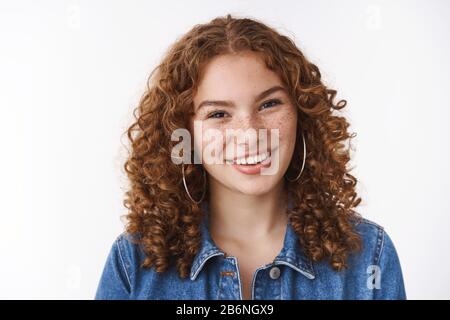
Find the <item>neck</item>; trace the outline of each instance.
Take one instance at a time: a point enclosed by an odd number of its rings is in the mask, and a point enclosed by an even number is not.
[[[209,220],[211,233],[212,233],[222,238],[238,240],[249,239],[260,239],[278,233],[283,230],[288,221],[288,217],[286,213],[287,207],[287,194],[285,188],[284,181],[282,181],[268,193],[260,195],[247,195],[227,188],[216,181],[212,180],[210,184],[210,216]]]

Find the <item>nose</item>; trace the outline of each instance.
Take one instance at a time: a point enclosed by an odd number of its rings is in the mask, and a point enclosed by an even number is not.
[[[239,118],[237,122],[237,128],[240,129],[244,130],[251,129],[256,129],[254,130],[260,129],[264,127],[262,122],[261,120],[256,114],[252,113],[246,113],[239,117]]]
[[[237,145],[240,150],[244,150],[250,154],[254,154],[259,147],[262,143],[261,139],[266,141],[266,136],[264,138],[260,129],[266,129],[265,125],[258,116],[257,114],[253,113],[245,113],[240,116],[233,127],[233,129],[236,129],[234,136],[236,137],[236,141]],[[267,146],[267,141],[263,144]]]

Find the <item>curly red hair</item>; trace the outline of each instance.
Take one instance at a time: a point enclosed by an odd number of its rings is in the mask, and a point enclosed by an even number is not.
[[[154,267],[157,272],[165,272],[173,262],[181,278],[188,277],[193,259],[199,249],[201,242],[200,224],[203,218],[202,206],[194,204],[187,196],[182,183],[181,166],[171,162],[171,151],[174,144],[171,140],[171,133],[178,128],[188,128],[188,117],[193,111],[192,99],[200,80],[202,68],[212,57],[222,54],[251,50],[260,54],[267,67],[278,74],[288,89],[291,98],[299,110],[297,143],[288,173],[293,178],[301,167],[302,144],[301,133],[305,136],[307,151],[305,167],[300,179],[294,182],[287,182],[288,191],[292,196],[294,206],[289,212],[289,218],[306,255],[314,261],[327,260],[336,271],[345,268],[348,254],[361,248],[361,239],[354,229],[353,220],[361,218],[354,209],[361,201],[355,190],[357,179],[349,173],[350,147],[345,144],[355,135],[348,132],[349,122],[341,115],[336,115],[336,111],[345,107],[346,101],[333,102],[337,91],[328,88],[321,82],[321,74],[317,66],[307,60],[291,39],[278,33],[272,28],[254,19],[227,16],[214,19],[208,23],[195,26],[169,49],[161,63],[152,71],[148,79],[146,90],[133,114],[136,121],[126,131],[131,146],[130,153],[124,167],[130,183],[130,188],[125,194],[124,206],[128,209],[126,231],[131,234],[139,234],[138,240],[147,255],[142,267]],[[203,191],[202,171],[199,165],[188,165],[185,171],[191,194],[199,199]]]

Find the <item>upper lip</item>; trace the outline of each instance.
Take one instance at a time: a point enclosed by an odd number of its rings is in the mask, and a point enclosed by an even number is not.
[[[227,159],[225,160],[228,161],[236,161],[242,159],[247,159],[251,157],[267,154],[271,155],[272,151],[273,150],[267,150],[262,152],[251,154],[251,155],[247,153],[243,156],[237,156],[233,158]]]

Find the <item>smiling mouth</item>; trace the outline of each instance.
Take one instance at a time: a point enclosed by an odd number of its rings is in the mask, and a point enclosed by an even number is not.
[[[254,165],[262,163],[269,159],[271,155],[271,152],[265,152],[260,154],[252,156],[239,158],[237,159],[227,159],[226,158],[225,163],[229,165]]]

